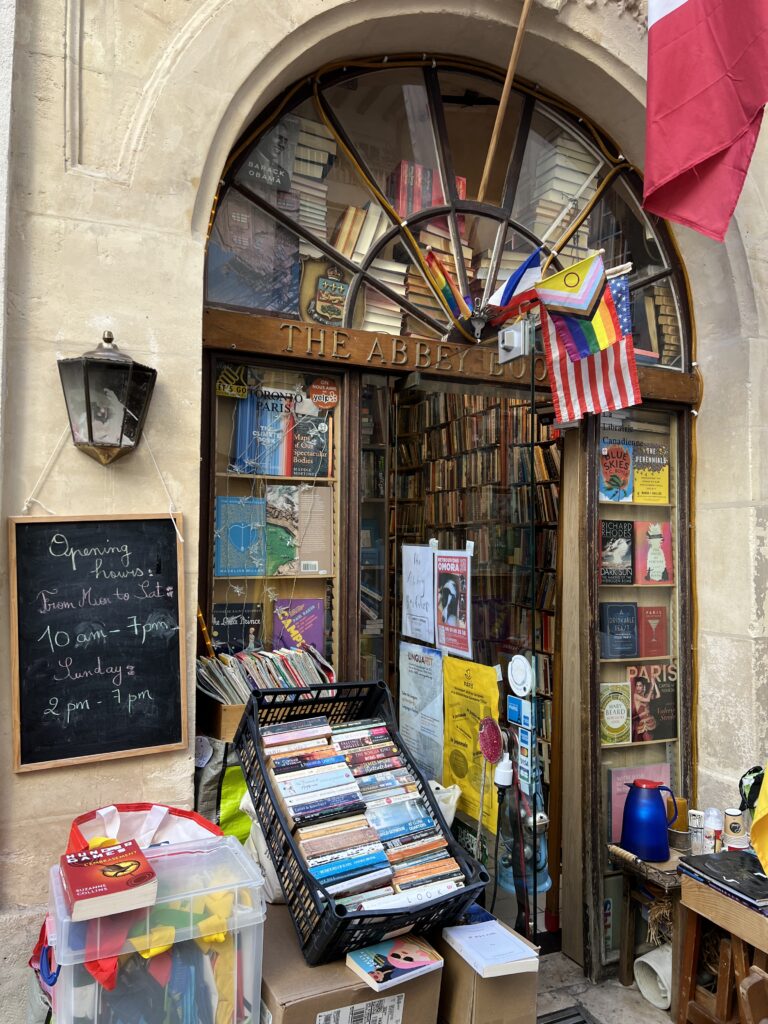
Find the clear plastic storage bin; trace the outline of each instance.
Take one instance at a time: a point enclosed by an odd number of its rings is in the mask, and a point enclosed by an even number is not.
[[[263,877],[236,839],[229,837],[147,849],[145,853],[158,877],[157,900],[151,907],[83,922],[71,921],[57,866],[51,869],[48,935],[60,973],[52,993],[56,1024],[116,1024],[129,1021],[163,1024],[168,1020],[194,1024],[255,1024],[259,1015],[264,915]],[[119,957],[116,984],[111,990],[95,981],[84,962]]]

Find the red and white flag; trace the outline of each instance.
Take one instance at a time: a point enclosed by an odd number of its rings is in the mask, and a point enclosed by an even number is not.
[[[618,342],[599,352],[575,362],[570,359],[563,344],[559,340],[552,320],[542,307],[542,331],[546,361],[555,410],[556,424],[578,421],[587,413],[607,412],[642,404],[631,333],[625,334]]]
[[[644,205],[649,212],[683,224],[722,242],[744,183],[768,97],[768,0],[649,0],[647,118]]]

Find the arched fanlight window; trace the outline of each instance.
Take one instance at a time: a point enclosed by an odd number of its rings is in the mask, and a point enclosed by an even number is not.
[[[665,225],[641,211],[639,176],[603,134],[565,104],[521,83],[513,89],[493,170],[483,201],[478,201],[480,181],[498,105],[503,73],[465,60],[400,58],[327,68],[293,88],[251,126],[231,154],[217,199],[207,255],[206,304],[399,335],[440,337],[457,328],[423,266],[428,246],[435,250],[471,306],[484,306],[499,286],[539,246],[555,270],[600,249],[607,268],[629,263],[635,349],[639,361],[682,370],[689,365],[683,279]]]

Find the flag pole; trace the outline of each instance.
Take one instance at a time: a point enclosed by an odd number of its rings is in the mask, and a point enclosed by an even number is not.
[[[520,52],[527,19],[533,0],[524,0],[523,6],[501,95],[478,194],[478,202],[484,201],[491,170],[507,108],[512,85]]]

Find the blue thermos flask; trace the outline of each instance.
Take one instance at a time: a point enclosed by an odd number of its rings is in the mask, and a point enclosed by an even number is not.
[[[676,821],[678,814],[676,799],[671,789],[659,782],[645,779],[636,779],[633,783],[625,783],[629,789],[624,807],[620,846],[646,861],[659,862],[668,861],[670,854],[667,832],[668,827]],[[661,791],[667,791],[672,797],[674,805],[674,815],[668,822],[666,806]]]

